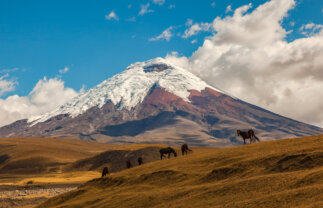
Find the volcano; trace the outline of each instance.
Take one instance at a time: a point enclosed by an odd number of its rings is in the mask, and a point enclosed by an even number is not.
[[[202,146],[226,146],[242,144],[242,140],[236,136],[236,129],[253,129],[261,140],[268,140],[319,134],[323,134],[323,129],[284,117],[238,99],[208,84],[193,74],[182,68],[171,64],[160,57],[146,62],[138,62],[131,65],[124,71],[75,97],[70,101],[53,111],[40,116],[17,121],[0,129],[0,137],[49,137],[72,138],[101,142],[120,143],[153,143],[176,144],[185,142],[191,145]]]

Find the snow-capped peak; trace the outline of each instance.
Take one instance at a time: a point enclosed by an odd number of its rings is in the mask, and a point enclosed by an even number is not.
[[[75,117],[83,113],[92,107],[97,106],[100,108],[109,100],[121,109],[127,109],[129,110],[143,101],[150,89],[155,86],[159,87],[182,98],[184,100],[189,102],[188,98],[190,94],[189,90],[195,90],[199,91],[203,90],[207,87],[223,93],[222,91],[211,86],[196,76],[186,70],[168,63],[164,58],[156,58],[145,62],[137,62],[131,65],[124,71],[104,81],[98,85],[75,97],[70,101],[61,106],[55,110],[46,114],[28,119],[28,122],[33,122],[32,125],[33,125],[39,122],[43,122],[54,116],[62,114],[68,114],[73,117]]]

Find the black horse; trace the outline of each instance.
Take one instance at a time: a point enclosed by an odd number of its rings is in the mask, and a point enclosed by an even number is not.
[[[244,132],[239,130],[237,130],[237,134],[238,136],[242,136],[243,140],[244,140],[244,144],[246,144],[245,140],[248,139],[250,139],[250,145],[253,141],[254,143],[257,139],[258,142],[260,142],[259,138],[255,136],[255,134],[253,130],[251,128],[248,132]]]
[[[104,167],[102,173],[102,177],[104,177],[109,174],[109,172],[108,167]]]
[[[139,165],[143,164],[143,160],[142,157],[139,157],[138,160],[137,160]]]
[[[181,146],[182,155],[186,154],[187,155],[190,150],[191,153],[192,150],[188,148],[188,146],[186,143]]]
[[[160,153],[161,161],[163,159],[164,155],[164,154],[168,154],[168,158],[170,158],[170,154],[173,153],[175,158],[176,156],[177,158],[177,153],[176,152],[173,148],[169,147],[165,148],[160,149]]]
[[[127,160],[126,162],[126,166],[128,169],[133,167],[133,166],[130,160]]]

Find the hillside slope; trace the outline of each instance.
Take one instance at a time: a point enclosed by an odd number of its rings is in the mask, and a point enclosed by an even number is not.
[[[88,182],[76,190],[50,199],[38,207],[46,208],[53,207],[124,207],[238,207],[323,207],[323,136],[308,137],[265,142],[237,147],[222,149],[200,149],[187,156],[154,162],[117,173],[105,178],[99,178]]]

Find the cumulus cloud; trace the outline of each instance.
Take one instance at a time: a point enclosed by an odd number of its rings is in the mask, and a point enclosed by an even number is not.
[[[119,20],[119,18],[115,12],[113,11],[112,11],[107,15],[104,17],[108,20],[113,20],[113,19],[117,21]]]
[[[309,23],[308,24],[302,25],[300,29],[302,35],[303,34],[305,36],[312,36],[318,33],[323,29],[323,25],[319,24]]]
[[[198,34],[201,31],[209,31],[212,25],[208,23],[195,23],[185,30],[183,36],[182,34],[183,39],[184,37],[185,39]]]
[[[170,39],[173,35],[171,31],[174,28],[171,26],[165,30],[159,35],[155,37],[149,39],[149,41],[153,41],[164,40],[162,39],[169,41]]]
[[[6,125],[11,123],[17,120],[39,115],[52,110],[66,102],[72,98],[77,95],[77,92],[70,88],[66,88],[63,81],[59,79],[55,78],[47,79],[46,77],[43,79],[38,81],[38,82],[30,93],[26,96],[13,95],[8,97],[5,99],[0,99],[0,126]]]
[[[59,70],[59,73],[62,74],[63,74],[69,71],[69,67],[65,66],[67,67],[63,67],[65,68]]]
[[[151,3],[148,3],[144,5],[140,5],[141,8],[138,15],[141,16],[142,16],[147,13],[151,13],[155,11],[150,9],[149,10],[150,4]]]
[[[166,59],[191,71],[215,86],[238,98],[286,116],[323,127],[323,113],[322,108],[323,98],[322,94],[323,86],[323,34],[321,30],[310,36],[288,42],[284,39],[288,33],[281,25],[290,10],[295,6],[295,0],[272,0],[259,6],[251,11],[252,5],[246,5],[236,9],[232,16],[220,17],[215,18],[212,24],[212,28],[215,32],[212,37],[205,39],[203,45],[189,57],[179,57],[175,53],[167,55]],[[316,26],[307,26],[312,30]]]
[[[10,75],[7,73],[1,76],[0,77],[0,96],[1,96],[8,92],[14,91],[17,84],[18,83],[14,80],[11,80],[5,79]]]
[[[232,12],[232,9],[231,5],[229,5],[226,7],[226,11],[224,12],[229,13],[227,12]]]
[[[161,6],[162,5],[165,3],[165,0],[153,0],[153,4],[154,3]]]

